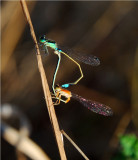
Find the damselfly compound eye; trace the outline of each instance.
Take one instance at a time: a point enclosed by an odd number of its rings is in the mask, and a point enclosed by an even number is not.
[[[41,43],[45,43],[46,41],[45,35],[44,35],[40,37],[39,40]]]

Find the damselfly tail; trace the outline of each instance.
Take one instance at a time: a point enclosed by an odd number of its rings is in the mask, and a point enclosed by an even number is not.
[[[113,114],[113,112],[111,108],[105,105],[98,102],[92,101],[93,100],[88,100],[80,96],[73,93],[72,94],[72,98],[74,98],[75,99],[81,103],[90,110],[96,113],[106,116],[112,116]]]

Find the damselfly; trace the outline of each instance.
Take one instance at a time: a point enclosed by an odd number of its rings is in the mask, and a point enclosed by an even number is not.
[[[98,66],[100,63],[99,59],[96,56],[92,55],[88,55],[81,53],[76,52],[70,49],[68,49],[64,47],[59,46],[56,42],[52,40],[46,39],[45,35],[41,37],[40,36],[39,42],[40,40],[40,45],[41,43],[44,47],[44,48],[48,55],[49,54],[47,46],[48,47],[49,47],[53,49],[55,54],[58,56],[58,61],[54,75],[53,80],[52,86],[54,94],[55,94],[55,81],[58,69],[59,69],[59,67],[61,59],[61,54],[65,55],[67,57],[75,63],[79,68],[81,75],[76,81],[71,83],[63,84],[62,87],[67,88],[71,85],[74,85],[78,83],[83,77],[83,73],[79,63],[76,60],[80,61],[86,64],[88,64],[94,66]]]
[[[106,116],[112,116],[113,114],[113,112],[111,108],[105,105],[98,102],[86,99],[78,95],[73,93],[68,90],[63,88],[58,85],[56,85],[55,92],[55,93],[54,97],[51,97],[57,99],[57,100],[54,105],[59,105],[61,100],[62,102],[67,103],[68,103],[72,97],[73,98],[76,99],[78,101],[90,110],[96,113]],[[62,99],[62,95],[65,99],[66,97],[66,100]]]

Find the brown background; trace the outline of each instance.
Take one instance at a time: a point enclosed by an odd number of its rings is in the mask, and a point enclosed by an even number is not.
[[[138,38],[138,2],[117,2],[113,1],[109,2],[92,1],[86,2],[72,2],[74,1],[66,2],[27,2],[36,34],[38,40],[41,35],[45,34],[47,38],[54,40],[59,44],[97,56],[101,60],[101,65],[97,67],[92,67],[81,63],[82,69],[85,77],[76,86],[72,86],[70,90],[75,93],[89,99],[95,100],[108,105],[113,109],[114,113],[113,117],[105,117],[91,112],[76,101],[72,100],[67,104],[62,103],[55,108],[61,129],[64,129],[90,159],[100,160],[103,159],[111,159],[108,157],[113,157],[119,148],[117,135],[125,133],[137,133],[135,128],[138,128],[138,99],[137,95],[138,87],[138,50],[137,46]],[[30,35],[29,27],[23,14],[21,6],[19,2],[3,2],[1,7],[2,11],[2,38],[2,59],[1,64],[2,86],[1,90],[2,96],[2,104],[7,103],[16,105],[21,111],[25,113],[32,125],[32,132],[30,137],[48,154],[51,159],[59,159],[59,155],[53,132],[45,103],[40,77],[38,70],[33,41]],[[61,84],[75,81],[79,76],[79,70],[73,63],[63,56],[61,65],[55,82]],[[43,61],[50,88],[51,89],[52,80],[57,61],[57,57],[51,49],[49,57],[42,52]],[[6,160],[11,159],[16,159],[14,148],[2,139],[2,159]],[[65,148],[68,159],[73,159],[78,160],[83,159],[69,142],[65,139]],[[125,117],[126,118],[120,127],[120,121]],[[121,129],[116,132],[117,128]]]

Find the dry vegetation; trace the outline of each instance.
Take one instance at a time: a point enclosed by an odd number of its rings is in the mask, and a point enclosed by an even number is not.
[[[128,2],[72,2],[50,2],[46,1],[40,2],[35,2],[31,1],[27,3],[30,13],[32,21],[37,38],[45,33],[47,37],[54,40],[58,43],[68,47],[78,49],[81,51],[96,55],[101,60],[101,65],[97,67],[92,67],[81,64],[84,75],[84,79],[77,85],[70,88],[71,91],[87,98],[101,102],[110,106],[114,112],[114,116],[110,118],[98,115],[89,111],[78,103],[74,101],[56,106],[55,110],[59,121],[60,128],[66,131],[75,141],[89,158],[97,160],[102,159],[106,160],[113,156],[118,148],[118,135],[122,133],[133,133],[137,134],[138,122],[138,72],[138,43],[137,39],[138,35],[138,2],[134,1]],[[35,46],[31,36],[29,27],[23,13],[22,8],[19,2],[3,1],[1,7],[2,12],[1,19],[1,29],[2,33],[1,40],[1,78],[1,84],[2,104],[7,103],[16,105],[28,118],[32,126],[32,132],[30,137],[48,154],[51,159],[59,159],[59,154],[53,132],[45,105],[45,101],[40,76],[37,65]],[[77,67],[70,62],[67,58],[62,57],[62,62],[57,77],[56,82],[60,84],[73,81],[79,76]],[[57,61],[57,58],[50,49],[50,55],[46,56],[42,51],[42,58],[49,85],[51,90],[52,80]],[[7,160],[11,157],[16,160],[14,149],[2,139],[2,159]],[[72,146],[69,142],[65,140],[65,148],[68,159],[80,159],[81,157]],[[15,126],[14,121],[10,120],[13,126]]]

